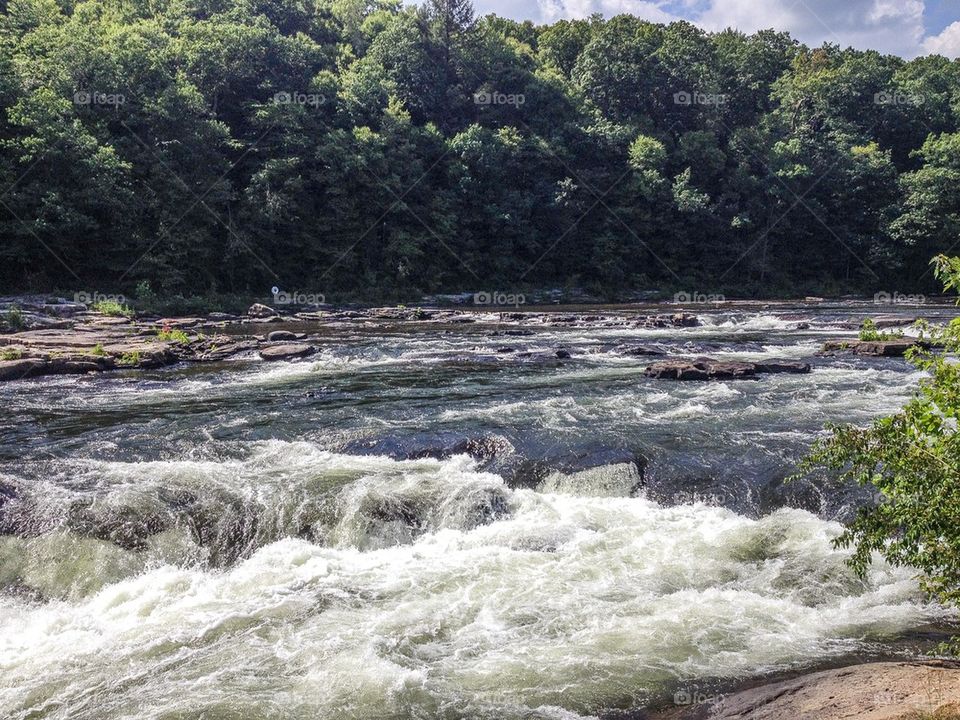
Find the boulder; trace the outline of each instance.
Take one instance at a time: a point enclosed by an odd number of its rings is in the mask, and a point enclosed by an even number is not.
[[[253,303],[247,311],[247,315],[252,318],[264,319],[278,315],[276,311],[268,306],[260,303]]]
[[[313,346],[305,344],[282,344],[262,347],[259,351],[259,354],[262,359],[267,361],[288,360],[306,357],[315,353],[318,349]]]
[[[558,359],[567,359],[571,358],[571,354],[568,350],[564,349],[558,349],[555,354]]]

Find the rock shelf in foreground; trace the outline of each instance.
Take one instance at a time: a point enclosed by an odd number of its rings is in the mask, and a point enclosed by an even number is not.
[[[658,720],[953,720],[960,718],[960,664],[943,661],[924,662],[877,662],[818,672],[722,696],[709,696],[709,702],[688,705],[653,716]],[[688,699],[681,689],[681,701]]]

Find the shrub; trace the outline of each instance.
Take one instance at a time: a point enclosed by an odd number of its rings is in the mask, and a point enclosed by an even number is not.
[[[902,331],[884,332],[879,331],[874,321],[869,318],[865,318],[862,324],[859,333],[859,339],[862,341],[885,341],[904,337]]]
[[[130,351],[122,354],[117,363],[122,366],[136,366],[140,364],[141,358],[139,351]]]
[[[129,307],[113,300],[105,300],[94,303],[90,306],[92,310],[108,316],[117,317],[133,317],[134,311]]]
[[[9,308],[6,314],[6,322],[10,329],[17,331],[22,330],[25,324],[22,311],[15,305]]]

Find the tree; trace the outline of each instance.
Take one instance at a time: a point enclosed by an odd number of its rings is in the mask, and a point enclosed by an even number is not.
[[[878,420],[868,427],[831,426],[829,436],[817,442],[801,466],[801,474],[825,470],[841,481],[854,481],[877,491],[877,499],[874,505],[861,509],[856,518],[835,541],[837,547],[853,547],[851,566],[863,576],[875,552],[893,565],[917,568],[922,589],[935,599],[949,605],[960,605],[960,433],[960,367],[950,356],[960,350],[960,317],[941,328],[929,329],[929,339],[939,349],[911,349],[909,362],[927,374],[914,398],[898,413]],[[960,291],[960,258],[937,257],[933,262],[935,273],[947,290]]]

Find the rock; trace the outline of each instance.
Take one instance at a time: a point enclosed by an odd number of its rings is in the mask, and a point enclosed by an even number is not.
[[[267,338],[268,342],[289,341],[293,341],[302,339],[302,336],[290,331],[282,330],[276,330],[268,333]]]
[[[759,374],[784,373],[809,373],[811,368],[809,364],[790,361],[767,361],[758,363],[731,361],[720,361],[709,358],[698,358],[694,360],[668,360],[655,363],[645,369],[644,374],[655,379],[688,380],[723,380],[752,378]]]
[[[626,348],[620,350],[621,354],[635,356],[650,356],[665,355],[664,351],[655,348],[644,346],[636,346],[632,347]]]
[[[782,373],[805,374],[811,372],[811,366],[807,363],[795,361],[784,361],[775,360],[755,363],[756,373],[767,373],[771,374]]]
[[[270,318],[277,315],[276,311],[268,306],[260,303],[255,303],[246,311],[249,317],[262,319],[266,318]]]
[[[496,353],[501,354],[513,353],[516,351],[515,348],[507,346],[503,346],[496,349]]]
[[[670,360],[658,362],[647,367],[644,372],[646,376],[658,379],[689,380],[730,379],[739,379],[751,377],[757,373],[754,365],[750,363],[716,361],[708,359],[698,359],[693,361],[683,360]]]
[[[946,661],[913,662],[878,662],[822,671],[729,694],[706,695],[706,702],[695,702],[690,690],[681,687],[674,696],[675,702],[685,706],[653,715],[658,720],[697,720],[708,717],[712,720],[788,720],[915,720],[922,717],[934,720],[956,718],[960,712],[960,664]]]
[[[827,341],[823,347],[822,352],[826,353],[840,351],[848,351],[858,355],[892,357],[902,357],[910,347],[929,348],[928,344],[920,342],[914,339],[903,339],[876,341],[846,340],[835,340]]]
[[[49,362],[46,372],[49,374],[82,374],[90,372],[98,372],[106,368],[95,362],[91,361],[64,359],[57,358]]]
[[[32,358],[4,361],[0,361],[0,381],[16,380],[34,375],[43,374],[43,370],[46,366],[46,362],[39,359]]]
[[[679,312],[671,315],[665,315],[644,317],[637,322],[636,326],[640,327],[655,328],[678,327],[694,327],[699,326],[700,322],[696,315],[684,312]]]
[[[555,354],[558,359],[567,359],[571,358],[571,354],[568,350],[562,349],[558,349]]]
[[[260,349],[259,354],[262,359],[268,361],[286,360],[306,357],[315,353],[318,349],[313,346],[305,344],[283,344],[279,345],[266,346]]]

